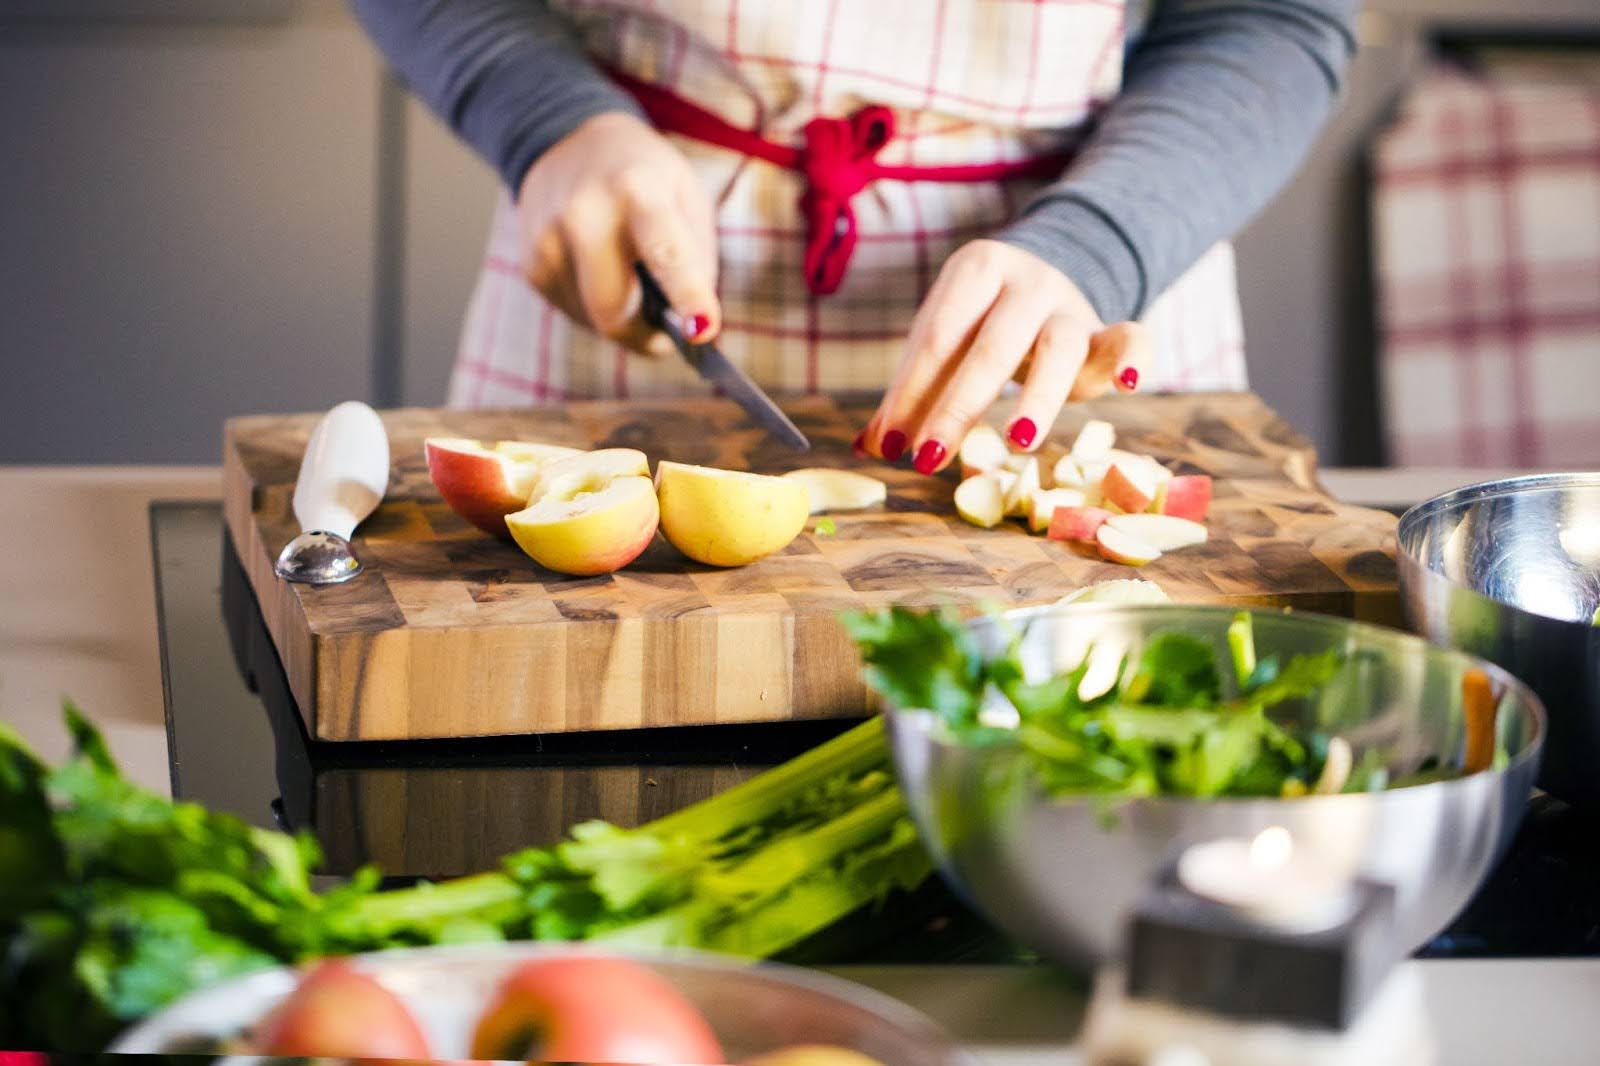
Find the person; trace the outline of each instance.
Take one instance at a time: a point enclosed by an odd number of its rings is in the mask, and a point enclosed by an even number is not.
[[[359,18],[409,85],[501,174],[507,191],[494,219],[483,273],[470,303],[448,398],[453,406],[516,405],[704,391],[704,385],[639,318],[635,262],[646,264],[695,340],[717,339],[727,356],[772,391],[883,390],[882,402],[856,441],[857,451],[936,473],[1014,379],[1021,383],[1005,430],[1018,448],[1037,448],[1065,403],[1117,390],[1242,389],[1247,383],[1230,236],[1286,182],[1336,98],[1353,45],[1354,0],[352,0]]]

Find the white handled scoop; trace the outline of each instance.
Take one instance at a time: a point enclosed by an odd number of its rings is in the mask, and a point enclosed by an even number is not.
[[[357,525],[375,510],[386,492],[390,466],[388,436],[377,412],[364,403],[349,400],[334,407],[321,419],[307,443],[293,498],[293,510],[302,532],[285,546],[274,568],[280,578],[293,582],[320,585],[347,581],[361,571],[361,564],[352,551],[350,540]]]

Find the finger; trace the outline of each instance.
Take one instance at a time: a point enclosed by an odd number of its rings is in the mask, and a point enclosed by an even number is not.
[[[617,219],[608,210],[570,212],[561,222],[568,253],[572,260],[581,304],[588,321],[597,331],[611,339],[623,342],[635,325],[640,296],[631,249]]]
[[[914,467],[923,474],[933,474],[946,465],[971,427],[988,411],[1018,366],[1031,349],[1050,308],[1034,290],[1006,288],[990,308],[969,347],[960,357],[959,366],[917,427]]]
[[[878,410],[876,431],[865,442],[868,451],[892,462],[900,458],[927,411],[954,370],[957,357],[965,351],[1000,292],[1001,280],[997,273],[982,270],[965,260],[942,271],[914,318],[908,337],[906,353]]]
[[[631,197],[627,207],[627,225],[634,250],[656,280],[683,324],[684,331],[691,339],[698,340],[711,337],[720,321],[720,310],[715,292],[714,279],[705,255],[690,226],[666,197]]]
[[[1136,390],[1142,373],[1153,362],[1153,348],[1146,330],[1139,323],[1129,321],[1117,323],[1095,332],[1090,341],[1088,358],[1074,385],[1069,398],[1075,402],[1102,396],[1114,387],[1125,392]]]
[[[1092,330],[1091,325],[1080,318],[1065,314],[1056,314],[1047,319],[1035,339],[1028,370],[1011,423],[1007,427],[1006,434],[1013,446],[1031,450],[1047,437],[1087,358]]]

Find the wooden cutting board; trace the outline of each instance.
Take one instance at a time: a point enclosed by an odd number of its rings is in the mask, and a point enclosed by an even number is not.
[[[1115,422],[1121,447],[1154,455],[1179,471],[1216,477],[1209,544],[1168,555],[1139,571],[1090,558],[1010,523],[985,531],[961,522],[950,503],[957,475],[925,478],[906,468],[855,460],[848,445],[873,408],[872,398],[802,398],[784,404],[815,446],[803,457],[770,440],[731,403],[710,399],[581,404],[537,411],[473,412],[409,409],[385,413],[394,464],[388,497],[355,538],[366,572],[342,586],[291,586],[273,577],[272,561],[296,531],[289,503],[303,448],[318,415],[254,416],[230,420],[225,433],[226,520],[311,735],[324,740],[427,738],[789,719],[862,713],[868,704],[853,648],[835,618],[840,610],[890,602],[989,601],[1015,605],[1048,602],[1093,581],[1138,575],[1157,581],[1178,601],[1278,605],[1398,623],[1392,515],[1337,504],[1317,483],[1314,450],[1253,394],[1118,397],[1074,407],[1063,416],[1044,454],[1058,454],[1090,416]],[[813,523],[786,551],[743,569],[718,570],[687,561],[661,539],[616,575],[572,579],[541,569],[512,545],[482,534],[445,508],[427,476],[421,441],[431,435],[537,440],[582,447],[636,446],[652,458],[770,472],[809,466],[859,467],[889,482],[888,503],[873,510],[835,516],[836,533],[818,536]]]

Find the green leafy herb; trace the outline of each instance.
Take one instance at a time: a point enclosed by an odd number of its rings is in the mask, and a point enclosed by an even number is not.
[[[97,1050],[123,1026],[210,982],[277,963],[395,946],[529,937],[730,951],[752,956],[776,955],[853,911],[920,883],[932,871],[895,786],[881,722],[875,719],[735,788],[634,830],[593,822],[575,826],[565,843],[507,855],[501,869],[451,881],[378,892],[379,872],[370,868],[327,890],[313,890],[311,876],[321,857],[312,838],[258,830],[232,817],[146,793],[122,777],[98,732],[70,707],[66,718],[77,750],[61,767],[47,768],[14,733],[0,726],[0,1019],[0,1046]]]
[[[1316,780],[1326,751],[1325,742],[1314,750],[1268,713],[1319,694],[1345,662],[1339,651],[1293,657],[1281,667],[1277,657],[1258,658],[1249,614],[1241,614],[1228,628],[1226,659],[1212,643],[1182,631],[1153,633],[1118,683],[1092,700],[1080,699],[1081,685],[1094,653],[1066,675],[1027,681],[1018,654],[1020,635],[1001,654],[984,658],[960,617],[950,610],[920,611],[892,607],[851,617],[847,622],[868,664],[868,682],[898,707],[935,710],[955,737],[967,743],[1011,742],[1021,746],[1041,784],[1057,794],[1089,793],[1113,797],[1162,794],[1194,796],[1294,794]],[[1016,715],[1016,729],[998,729],[980,722],[978,712],[987,697],[1007,699]],[[1379,781],[1375,768],[1364,780]]]

